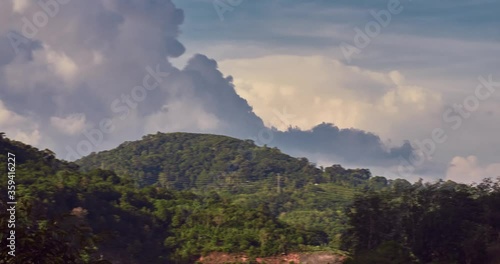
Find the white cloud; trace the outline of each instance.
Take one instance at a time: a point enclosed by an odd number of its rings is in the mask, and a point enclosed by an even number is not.
[[[210,132],[215,132],[220,126],[222,122],[213,114],[208,112],[203,108],[201,103],[194,100],[186,101],[188,100],[177,100],[166,105],[159,111],[147,117],[145,129],[148,133],[155,133],[158,131],[166,131],[170,132],[185,131]]]
[[[15,94],[29,93],[31,96],[37,92],[41,92],[38,87],[42,85],[46,86],[45,91],[51,90],[60,92],[70,90],[73,86],[68,83],[75,77],[78,70],[76,63],[62,52],[58,52],[46,45],[44,48],[33,51],[33,59],[30,61],[16,60],[6,66],[4,70],[6,82],[6,89]],[[29,97],[27,94],[23,97]]]
[[[16,125],[25,121],[25,118],[7,109],[2,101],[0,99],[0,125],[5,126],[3,127]]]
[[[57,75],[63,79],[67,81],[71,81],[75,77],[78,72],[78,67],[74,61],[64,53],[59,53],[53,50],[48,49],[46,53],[46,57],[47,61]]]
[[[40,132],[38,129],[36,129],[30,132],[20,131],[18,130],[14,135],[12,138],[15,140],[23,142],[23,143],[35,146],[39,145],[41,137]]]
[[[392,138],[402,135],[399,125],[407,123],[411,120],[416,124],[420,122],[436,122],[436,114],[442,106],[441,95],[428,89],[407,83],[402,73],[397,71],[385,72],[379,72],[367,70],[357,67],[347,66],[338,61],[318,56],[302,56],[279,55],[250,59],[225,60],[220,63],[221,69],[235,77],[235,83],[238,94],[247,100],[257,113],[266,123],[283,129],[290,125],[297,126],[303,129],[309,129],[322,122],[331,122],[341,127],[347,128],[354,127],[374,132]],[[283,124],[275,115],[273,110],[280,110],[284,108],[295,117],[291,120],[292,124]],[[423,125],[415,130],[413,135],[405,134],[406,138],[418,135],[415,131],[426,132]]]
[[[72,114],[67,116],[63,118],[59,117],[51,117],[50,120],[52,126],[53,126],[61,132],[68,135],[75,135],[82,132],[83,129],[85,128],[86,118],[84,114],[78,113],[80,114]]]
[[[41,136],[38,127],[37,123],[29,118],[15,113],[6,108],[6,107],[0,99],[0,126],[2,130],[1,132],[5,132],[9,138],[23,142],[29,144],[36,146],[40,143]]]
[[[483,165],[479,164],[478,158],[475,156],[462,157],[458,156],[453,158],[451,162],[447,172],[446,179],[464,183],[479,183],[485,178],[489,177],[494,178],[500,176],[500,163],[495,163],[487,165]]]
[[[12,0],[13,6],[13,11],[18,13],[22,13],[28,8],[29,4],[29,0]]]

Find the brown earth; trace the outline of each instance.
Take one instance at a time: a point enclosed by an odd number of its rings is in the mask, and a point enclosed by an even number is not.
[[[287,264],[291,263],[300,264],[342,264],[346,257],[329,253],[321,252],[316,252],[314,253],[292,253],[280,256],[267,257],[263,258],[256,258],[256,263],[275,264]],[[214,252],[206,256],[199,258],[197,263],[208,264],[237,263],[245,263],[250,260],[246,255],[242,254],[233,254]]]

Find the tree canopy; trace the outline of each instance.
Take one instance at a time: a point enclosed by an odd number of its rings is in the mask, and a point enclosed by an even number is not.
[[[201,256],[214,252],[243,253],[252,258],[304,251],[328,251],[349,256],[348,263],[485,263],[498,261],[495,257],[500,247],[500,180],[486,179],[478,185],[468,185],[445,181],[411,183],[403,179],[387,179],[382,176],[373,176],[368,169],[348,169],[338,165],[318,168],[304,158],[293,158],[274,148],[256,146],[253,142],[213,135],[179,133],[167,134],[158,133],[134,142],[125,142],[116,149],[92,154],[74,163],[57,159],[52,151],[39,149],[0,136],[0,167],[7,168],[7,153],[14,153],[16,158],[16,258],[11,258],[4,249],[0,254],[1,263],[193,263]],[[6,248],[7,222],[7,184],[0,185],[0,246]]]

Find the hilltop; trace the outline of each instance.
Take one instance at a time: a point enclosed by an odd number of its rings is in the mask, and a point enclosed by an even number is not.
[[[159,133],[145,136],[140,141],[126,142],[111,150],[92,154],[76,161],[84,171],[97,168],[112,170],[122,177],[129,177],[137,182],[140,186],[155,185],[177,190],[206,188],[211,186],[225,189],[230,188],[240,192],[242,187],[258,181],[266,182],[275,185],[280,181],[282,186],[293,185],[299,188],[311,183],[315,184],[340,181],[365,181],[372,177],[368,169],[351,170],[345,170],[338,165],[326,169],[326,174],[305,158],[295,158],[283,153],[278,149],[255,145],[251,140],[241,140],[225,136],[205,134],[181,133]]]

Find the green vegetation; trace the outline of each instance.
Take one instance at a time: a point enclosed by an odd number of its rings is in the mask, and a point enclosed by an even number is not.
[[[191,263],[202,254],[214,251],[246,253],[250,256],[267,256],[297,250],[309,245],[320,245],[325,241],[325,231],[301,229],[296,228],[276,216],[281,212],[280,203],[302,199],[300,195],[289,190],[283,182],[283,192],[269,191],[263,183],[261,192],[269,195],[259,196],[260,192],[235,194],[228,188],[216,192],[208,188],[196,188],[191,191],[166,189],[156,184],[138,188],[136,179],[125,175],[118,176],[112,171],[100,169],[88,169],[83,173],[76,164],[57,160],[49,150],[43,151],[3,137],[0,141],[0,166],[6,168],[7,153],[14,153],[16,157],[16,193],[17,197],[16,260],[25,263],[38,263],[34,259],[47,263],[104,263],[104,259],[120,261],[130,260],[136,263]],[[0,222],[2,247],[6,247],[7,222],[6,185],[1,185]],[[15,263],[3,250],[0,258]],[[259,184],[255,180],[256,188],[260,190]],[[294,201],[297,207],[304,206]],[[299,195],[292,199],[292,195]]]
[[[377,192],[370,192],[359,195],[347,209],[349,229],[343,235],[343,245],[344,249],[354,253],[355,257],[347,263],[460,263],[468,264],[480,263],[498,263],[499,259],[492,259],[487,253],[487,249],[496,245],[500,242],[500,178],[495,182],[487,179],[482,183],[474,187],[449,181],[447,182],[425,183],[419,182],[403,188],[391,188]]]
[[[294,158],[280,152],[277,148],[259,147],[249,140],[240,140],[224,136],[203,134],[175,133],[168,134],[158,133],[154,135],[144,136],[142,140],[133,142],[125,142],[115,149],[92,154],[77,161],[83,170],[88,171],[96,168],[112,170],[122,177],[133,179],[137,187],[148,186],[155,186],[173,190],[188,190],[205,197],[209,192],[216,192],[234,205],[249,209],[257,208],[265,203],[273,216],[297,229],[310,233],[310,240],[313,245],[340,248],[340,234],[344,227],[345,217],[343,209],[352,199],[356,193],[368,189],[378,189],[388,187],[389,181],[382,177],[372,177],[368,169],[345,169],[339,165],[319,169],[305,158]]]
[[[181,133],[145,135],[142,140],[133,142],[125,142],[115,149],[98,153],[94,153],[77,161],[84,171],[96,168],[112,170],[119,175],[131,177],[139,186],[156,185],[170,189],[180,190],[193,189],[206,189],[210,187],[232,189],[237,192],[241,190],[241,184],[261,181],[279,173],[287,175],[287,179],[293,179],[294,183],[299,185],[321,176],[321,171],[304,159],[296,159],[282,153],[276,148],[259,147],[249,140],[245,141],[223,136]]]
[[[16,154],[16,261],[3,250],[0,254],[0,263],[106,263],[118,261],[129,263],[194,263],[200,256],[213,252],[244,253],[252,258],[298,251],[325,251],[348,254],[350,263],[487,263],[487,249],[499,244],[500,224],[500,182],[486,181],[476,187],[447,182],[412,184],[405,180],[391,180],[378,176],[373,177],[367,169],[345,169],[339,165],[319,169],[304,158],[294,158],[282,153],[277,149],[257,146],[250,141],[244,141],[222,136],[180,133],[166,134],[144,136],[141,141],[123,143],[117,149],[90,155],[74,163],[57,160],[50,150],[40,150],[6,138],[0,138],[0,167],[7,168],[7,152]],[[7,230],[7,187],[4,183],[0,188],[0,247],[5,248]]]

